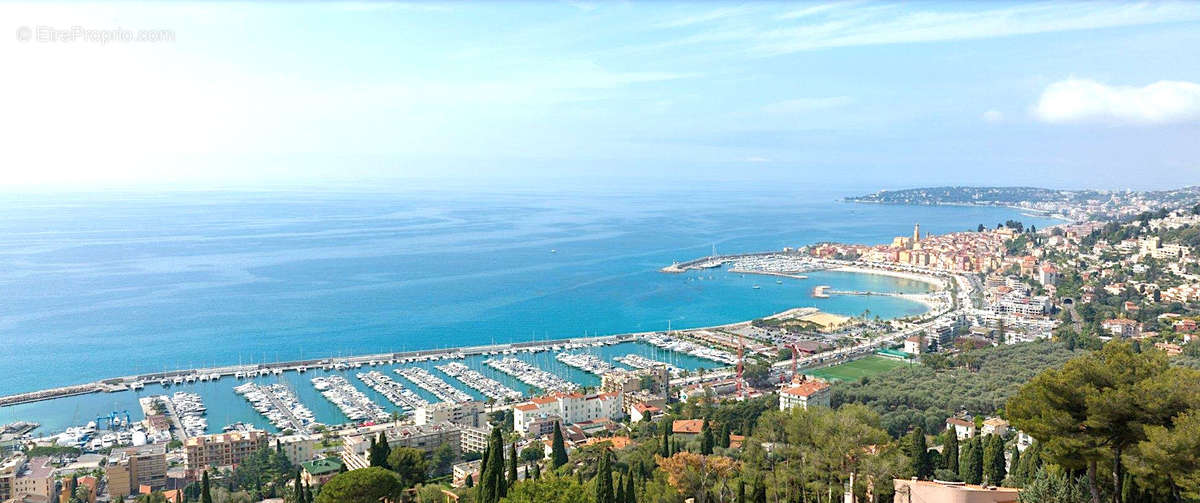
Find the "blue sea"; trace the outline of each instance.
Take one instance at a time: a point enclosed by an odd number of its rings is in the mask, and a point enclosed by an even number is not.
[[[879,206],[839,202],[840,197],[874,190],[822,191],[794,187],[700,189],[453,190],[212,192],[0,195],[0,395],[130,374],[170,369],[629,332],[694,327],[745,320],[804,305],[851,316],[866,311],[887,318],[920,313],[924,306],[900,298],[851,296],[812,299],[812,286],[825,283],[844,290],[923,291],[924,284],[881,276],[820,272],[803,281],[744,276],[720,270],[674,275],[657,272],[665,264],[711,254],[771,250],[823,241],[883,243],[921,223],[922,232],[945,233],[1015,219],[1041,227],[1054,222],[1001,208]],[[116,409],[140,417],[133,392],[70,398],[0,409],[0,423],[20,419],[41,421],[44,431],[57,431]],[[232,420],[255,421],[254,411],[230,391],[233,381],[187,385],[205,394],[214,430]],[[339,413],[311,389],[306,376],[288,375],[319,419],[337,423]],[[632,343],[604,349],[607,358],[634,351],[695,368],[711,364]],[[543,365],[582,383],[590,378],[552,363]]]

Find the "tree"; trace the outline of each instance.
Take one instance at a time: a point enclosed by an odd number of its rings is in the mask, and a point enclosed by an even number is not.
[[[1146,428],[1146,440],[1139,443],[1134,451],[1128,456],[1130,472],[1145,479],[1157,482],[1168,489],[1174,501],[1200,499],[1200,410],[1193,410],[1179,415],[1171,426],[1150,426]]]
[[[473,488],[475,484],[473,478],[474,480],[473,474],[468,474],[464,482],[465,487],[468,488]]]
[[[565,444],[561,428],[560,423],[556,422],[554,426],[551,449],[551,467],[556,470],[568,462],[568,456],[565,448]]]
[[[578,483],[574,477],[562,477],[549,474],[541,480],[526,480],[514,485],[512,489],[503,501],[507,503],[593,503],[588,496],[582,484]]]
[[[428,468],[423,451],[415,448],[401,447],[391,451],[386,463],[397,475],[402,488],[407,489],[425,481],[428,473]]]
[[[1020,465],[1021,459],[1020,461],[1021,454],[1016,442],[1015,441],[1010,452],[1009,461],[1010,468],[1008,475],[1010,481],[1010,485],[1020,487],[1021,481],[1016,479],[1015,475]]]
[[[451,472],[454,463],[456,459],[454,449],[449,443],[443,443],[430,453],[428,465],[431,473],[435,476],[443,475]]]
[[[1045,443],[1046,452],[1054,462],[1068,469],[1085,469],[1093,503],[1100,503],[1100,486],[1098,468],[1102,462],[1111,468],[1111,494],[1113,503],[1122,503],[1126,453],[1145,440],[1148,427],[1170,425],[1175,416],[1195,406],[1200,373],[1194,370],[1170,366],[1162,351],[1134,352],[1129,344],[1115,341],[1107,344],[1100,350],[1070,360],[1060,368],[1044,371],[1023,387],[1008,403],[1009,416],[1016,427]]]
[[[476,503],[498,503],[507,493],[508,485],[505,480],[504,457],[505,445],[500,427],[495,427],[492,431],[488,446],[481,467],[481,479],[477,487]]]
[[[656,458],[657,463],[667,475],[669,483],[685,497],[694,497],[697,503],[707,503],[711,492],[718,483],[723,485],[732,474],[736,467],[736,463],[730,458],[716,455],[708,456],[687,452],[680,452],[669,458]]]
[[[605,449],[600,457],[599,466],[595,479],[594,492],[595,496],[594,501],[597,503],[614,503],[614,493],[609,452]]]
[[[1004,445],[1002,440],[999,435],[988,435],[985,440],[986,444],[984,449],[983,466],[984,476],[988,484],[994,486],[1000,486],[1006,475],[1005,470]]]
[[[960,456],[960,464],[959,477],[965,482],[971,484],[980,484],[982,480],[983,450],[978,437],[973,437],[967,441],[965,448]]]
[[[362,469],[352,470],[335,476],[322,486],[315,503],[377,503],[384,498],[396,500],[404,489],[399,478],[395,473],[380,467],[369,467]]]
[[[612,501],[614,503],[624,503],[625,499],[625,483],[626,477],[623,472],[618,479],[615,485],[614,494]]]
[[[388,462],[391,450],[386,438],[384,432],[380,432],[377,438],[372,440],[368,448],[369,462],[369,466],[378,467],[389,469],[391,468]]]
[[[909,447],[910,465],[913,475],[921,479],[927,479],[933,474],[933,468],[931,464],[924,432],[922,428],[918,427],[910,434]]]
[[[293,494],[294,492],[293,501],[296,503],[305,503],[304,494],[301,477],[301,471],[297,468],[295,475],[294,485]]]
[[[664,419],[660,424],[662,425],[662,440],[659,455],[665,458],[670,457],[672,453],[671,440],[672,420],[668,419]]]
[[[1090,499],[1086,480],[1082,478],[1074,479],[1059,471],[1049,473],[1043,469],[1039,469],[1018,496],[1018,501],[1022,503],[1087,503]]]
[[[634,477],[632,472],[626,481],[625,494],[625,499],[621,502],[617,503],[636,503],[636,498],[634,481]]]
[[[201,503],[213,503],[211,495],[210,479],[207,470],[205,470],[202,475],[201,490]]]
[[[959,445],[957,433],[952,427],[947,432],[943,450],[943,455],[946,469],[957,474],[959,471]]]
[[[722,422],[716,441],[717,445],[724,448],[729,448],[730,444],[730,430],[728,422]]]
[[[520,459],[526,462],[537,462],[545,458],[544,446],[539,442],[523,448],[520,452]]]
[[[507,482],[510,487],[518,481],[517,460],[516,444],[512,442],[509,446],[507,458]]]
[[[709,422],[706,418],[702,423],[701,434],[701,455],[711,455],[713,450],[714,443],[714,439]]]

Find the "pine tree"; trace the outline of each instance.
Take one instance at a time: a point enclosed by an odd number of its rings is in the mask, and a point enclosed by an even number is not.
[[[596,475],[594,503],[614,503],[614,494],[610,459],[609,461],[610,453],[605,449],[600,456],[599,466]]]
[[[206,469],[203,473],[201,485],[201,503],[213,503],[210,491],[210,481],[209,476]]]
[[[556,470],[568,462],[568,458],[565,446],[563,435],[561,430],[560,423],[556,422],[554,428],[552,440],[552,446],[551,463],[552,469]]]
[[[517,461],[516,444],[512,443],[509,447],[507,465],[507,480],[509,488],[518,481]]]
[[[932,470],[925,437],[922,427],[918,427],[911,433],[909,446],[910,454],[910,465],[914,476],[923,479],[929,478],[932,474]]]
[[[708,420],[704,419],[702,423],[701,436],[701,454],[706,456],[712,454],[714,443],[714,437]]]
[[[947,439],[944,445],[943,451],[943,455],[945,462],[944,468],[956,474],[959,472],[959,445],[957,433],[953,428],[947,430]]]

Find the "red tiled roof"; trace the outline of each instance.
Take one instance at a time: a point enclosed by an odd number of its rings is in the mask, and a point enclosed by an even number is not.
[[[804,382],[798,385],[784,390],[783,392],[791,395],[808,398],[814,394],[828,388],[830,384],[820,381],[813,380]]]
[[[691,419],[689,420],[674,420],[672,427],[673,433],[692,434],[700,434],[703,424],[703,419]]]

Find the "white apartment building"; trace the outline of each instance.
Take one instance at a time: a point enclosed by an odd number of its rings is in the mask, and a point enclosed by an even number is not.
[[[514,406],[514,427],[519,433],[526,434],[531,431],[530,425],[543,423],[548,419],[557,418],[568,424],[594,420],[602,418],[616,419],[623,416],[623,401],[621,392],[608,392],[589,395],[578,393],[558,393],[534,398],[529,401]]]
[[[416,409],[414,416],[414,422],[418,425],[445,423],[451,423],[474,428],[487,426],[485,403],[473,400],[471,401],[453,403],[447,402],[440,402]]]

